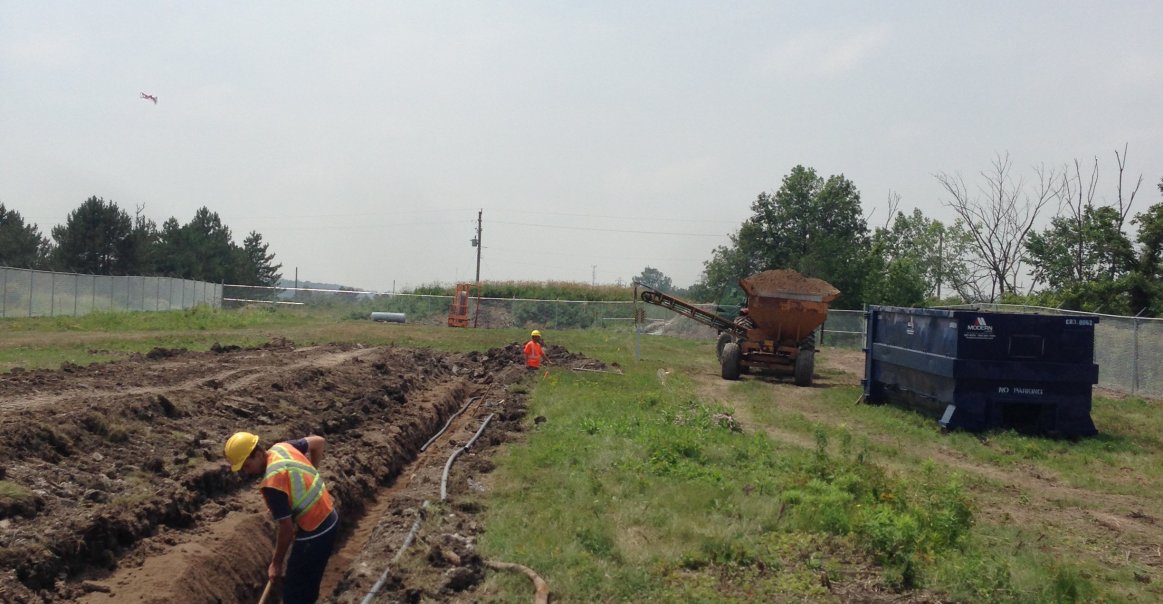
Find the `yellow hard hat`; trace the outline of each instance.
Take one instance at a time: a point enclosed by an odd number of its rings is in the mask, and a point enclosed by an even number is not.
[[[228,439],[224,448],[224,454],[229,463],[231,464],[232,470],[236,472],[240,470],[243,464],[257,445],[259,438],[257,435],[246,432],[237,432]]]
[[[541,336],[541,334],[539,330],[533,330],[531,333],[531,337],[537,337]]]

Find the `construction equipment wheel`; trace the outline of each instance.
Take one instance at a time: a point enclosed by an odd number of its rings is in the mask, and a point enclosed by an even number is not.
[[[812,385],[812,378],[814,370],[814,349],[809,348],[800,350],[796,358],[794,370],[794,381],[795,385],[803,387],[808,387]]]
[[[723,379],[730,380],[738,380],[740,376],[740,359],[741,353],[738,344],[733,342],[729,342],[724,345],[721,358],[721,375]]]
[[[716,344],[716,354],[717,358],[721,363],[723,350],[725,344],[733,341],[733,338],[731,334],[727,332],[722,332],[718,337]]]

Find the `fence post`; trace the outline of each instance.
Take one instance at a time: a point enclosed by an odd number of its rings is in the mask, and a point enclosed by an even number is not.
[[[3,280],[3,284],[0,288],[0,317],[6,317],[7,282],[8,269],[6,268],[2,270]]]
[[[1136,395],[1139,379],[1139,330],[1138,326],[1139,318],[1136,316],[1132,317],[1133,325],[1133,352],[1132,375],[1131,394]]]
[[[635,361],[641,361],[641,340],[642,326],[645,316],[645,309],[644,305],[640,310],[636,289],[635,292],[635,299],[632,307],[635,336]]]
[[[29,284],[29,306],[28,317],[33,317],[33,305],[34,279],[35,271],[30,270],[29,273],[30,277]]]
[[[74,286],[74,312],[73,316],[76,317],[78,313],[79,284],[79,274],[73,274]]]

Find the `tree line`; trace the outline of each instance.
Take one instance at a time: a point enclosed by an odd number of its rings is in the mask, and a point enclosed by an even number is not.
[[[281,278],[281,265],[274,262],[275,257],[258,232],[252,231],[244,238],[241,246],[235,243],[230,229],[222,221],[218,214],[205,207],[198,209],[191,220],[184,225],[172,216],[159,227],[143,215],[140,207],[133,217],[113,202],[95,196],[87,199],[69,214],[65,223],[51,228],[51,239],[43,235],[35,224],[26,223],[20,213],[0,203],[0,266],[102,275],[168,276],[212,282],[245,285],[275,286]]]
[[[1059,169],[1035,168],[1032,175],[1018,175],[1008,155],[1001,155],[969,185],[961,175],[942,173],[934,175],[947,194],[942,202],[956,217],[948,223],[928,217],[917,208],[910,213],[899,210],[900,196],[889,192],[887,217],[881,225],[870,227],[862,209],[859,189],[842,174],[824,177],[811,167],[794,166],[774,193],[761,192],[751,204],[752,215],[731,235],[729,244],[714,248],[699,280],[687,292],[695,300],[737,303],[743,299],[736,285],[741,278],[768,269],[789,268],[830,282],[843,292],[832,307],[853,309],[868,304],[911,306],[989,302],[1020,303],[1111,314],[1163,317],[1163,201],[1135,214],[1133,206],[1142,184],[1141,176],[1132,188],[1125,180],[1125,149],[1116,155],[1117,176],[1108,195],[1100,194],[1099,161],[1086,168],[1079,162]],[[638,279],[668,286],[670,279],[649,266]],[[1136,226],[1134,238],[1127,232]]]

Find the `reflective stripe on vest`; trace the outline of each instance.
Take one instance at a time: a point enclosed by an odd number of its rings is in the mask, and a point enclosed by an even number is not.
[[[267,453],[267,467],[260,487],[276,489],[287,494],[289,499],[293,517],[301,529],[308,531],[315,530],[328,516],[334,508],[323,481],[316,468],[312,466],[308,458],[293,446],[286,443],[278,443],[270,448]]]

